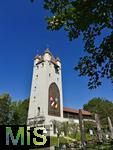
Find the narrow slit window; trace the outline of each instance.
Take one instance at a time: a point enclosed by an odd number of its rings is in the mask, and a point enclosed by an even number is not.
[[[40,114],[40,107],[38,107],[38,117]]]
[[[49,78],[51,75],[51,73],[49,73]]]

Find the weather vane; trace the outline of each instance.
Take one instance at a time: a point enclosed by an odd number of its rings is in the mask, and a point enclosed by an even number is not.
[[[39,54],[39,49],[37,49],[37,54]]]
[[[46,47],[47,48],[48,48],[49,50],[50,46],[47,42]]]

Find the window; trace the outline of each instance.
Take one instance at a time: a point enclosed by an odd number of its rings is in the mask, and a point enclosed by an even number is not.
[[[44,65],[44,63],[42,63],[42,68]]]
[[[49,62],[49,66],[51,66],[51,62]]]
[[[49,87],[48,94],[48,115],[56,116],[60,116],[60,92],[58,86],[57,87],[56,83],[52,83]]]
[[[40,114],[40,107],[38,107],[38,117]]]
[[[69,116],[67,112],[63,112],[63,114],[64,118],[68,118],[68,116]]]
[[[51,75],[51,73],[49,73],[49,78]]]
[[[59,66],[54,65],[56,66],[54,66],[55,70],[55,73],[59,74]]]

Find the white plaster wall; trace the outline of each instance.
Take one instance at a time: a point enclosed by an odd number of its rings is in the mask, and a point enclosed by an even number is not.
[[[68,121],[66,122],[71,122],[73,119],[74,123],[78,123],[79,125],[79,120],[77,119],[75,119],[63,118],[63,122]]]
[[[47,86],[47,82],[46,84],[47,80],[46,82],[47,74],[45,65],[45,61],[44,63],[43,61],[44,67],[41,62],[38,66],[38,69],[36,66],[34,61],[34,66],[33,77],[32,82],[31,93],[30,100],[29,109],[28,118],[31,118],[37,116],[38,112],[38,107],[40,107],[40,115],[48,113],[47,112],[46,108],[47,106],[46,98],[47,96],[47,91],[46,93]],[[38,78],[37,76],[38,74]]]
[[[62,121],[63,119],[63,103],[62,88],[62,84],[61,79],[62,81],[61,76],[61,70],[60,70],[58,75],[55,71],[54,64],[49,62],[50,61],[46,61],[45,64],[47,71],[47,79],[46,77],[47,81],[46,79],[47,83],[47,92],[46,90],[47,94],[46,100],[47,102],[47,108],[46,106],[47,113],[45,114],[46,118],[45,124],[51,124],[51,120],[55,119],[56,120]],[[59,89],[60,93],[60,107],[61,117],[57,117],[48,115],[48,101],[49,87],[54,81],[57,85]],[[50,73],[50,77],[49,75]]]
[[[35,92],[34,88],[35,84],[36,80],[35,82],[36,70],[35,62],[34,60],[33,73],[32,79],[31,88],[30,99],[29,104],[28,117],[29,118],[33,118],[35,115],[35,99],[34,98]]]

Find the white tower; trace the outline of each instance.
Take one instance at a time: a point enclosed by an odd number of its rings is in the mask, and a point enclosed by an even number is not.
[[[63,104],[62,85],[61,64],[60,59],[58,58],[54,58],[49,49],[46,49],[44,54],[41,56],[36,56],[34,61],[33,74],[30,99],[29,105],[28,118],[28,124],[31,126],[35,124],[36,125],[42,124],[44,125],[48,125],[52,124],[51,121],[51,120],[55,120],[62,121],[63,119]]]

